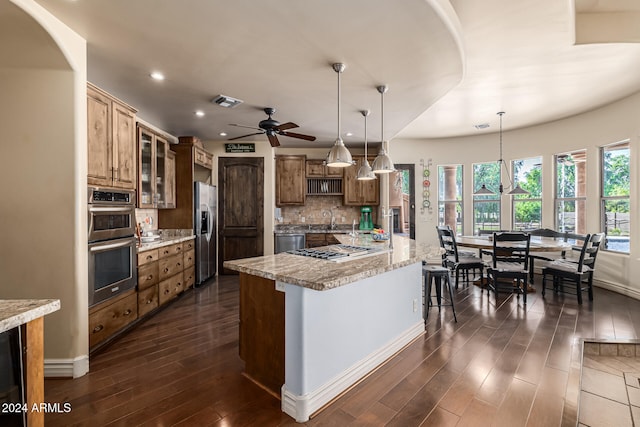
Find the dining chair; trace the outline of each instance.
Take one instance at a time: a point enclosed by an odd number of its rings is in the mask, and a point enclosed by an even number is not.
[[[530,235],[522,232],[502,232],[493,234],[493,246],[491,263],[487,270],[489,280],[488,285],[489,290],[493,290],[497,299],[499,291],[505,291],[511,293],[516,293],[518,300],[521,293],[523,296],[523,303],[527,304],[527,291],[528,269],[530,242]]]
[[[445,250],[442,256],[442,265],[448,268],[455,273],[455,287],[458,288],[459,280],[459,275],[462,270],[463,278],[467,284],[471,281],[469,273],[472,270],[474,275],[477,269],[480,273],[479,277],[483,277],[484,268],[485,266],[482,259],[473,255],[461,256],[456,243],[455,234],[451,228],[447,226],[436,226],[441,247]]]
[[[550,262],[559,259],[565,258],[566,254],[565,250],[555,252],[534,252],[529,254],[529,281],[532,285],[534,282],[534,275],[535,261],[538,260],[546,262]],[[565,232],[561,232],[546,228],[537,228],[539,229],[523,230],[532,236],[534,236],[557,239],[562,239],[565,243],[568,239],[569,233]]]
[[[580,254],[577,260],[559,259],[552,262],[547,266],[542,269],[543,278],[542,283],[542,297],[546,292],[546,287],[547,275],[552,276],[553,288],[554,292],[565,292],[565,285],[571,290],[575,289],[579,305],[583,303],[582,292],[586,290],[590,301],[593,301],[593,274],[595,270],[595,262],[599,249],[604,238],[604,233],[595,233],[590,235],[586,235],[583,243],[580,249]]]

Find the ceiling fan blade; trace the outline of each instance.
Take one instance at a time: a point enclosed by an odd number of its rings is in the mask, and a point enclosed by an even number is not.
[[[317,137],[308,135],[290,132],[279,132],[280,135],[307,140],[310,141],[315,141]]]
[[[281,124],[273,128],[276,130],[281,131],[285,130],[300,127],[296,124],[291,122],[286,122],[288,123]]]
[[[236,140],[252,136],[259,135],[263,134],[263,132],[256,132],[258,133],[254,133],[245,135],[232,138],[227,139],[229,140]]]
[[[276,135],[268,133],[267,135],[269,140],[272,147],[276,147],[280,145],[279,141]]]
[[[237,124],[229,124],[229,126],[239,127],[244,128],[253,129],[261,131],[262,129],[256,127],[250,126],[241,125]]]

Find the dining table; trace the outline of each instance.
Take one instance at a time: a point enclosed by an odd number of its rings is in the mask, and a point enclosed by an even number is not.
[[[573,248],[573,244],[563,239],[556,239],[548,237],[535,236],[531,236],[530,243],[530,252],[564,252]],[[482,250],[493,250],[493,235],[482,235],[480,236],[456,236],[456,242],[457,246],[473,248],[478,249],[478,256],[482,259]],[[530,285],[533,283],[533,274],[530,275],[530,284],[528,292],[534,292],[534,288]],[[533,264],[532,261],[530,266],[532,274],[533,272]]]

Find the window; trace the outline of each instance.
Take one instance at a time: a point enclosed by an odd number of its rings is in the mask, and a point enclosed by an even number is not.
[[[605,250],[629,253],[630,243],[629,223],[630,191],[630,158],[629,141],[620,143],[614,144],[601,148],[601,167],[602,171],[601,194],[601,214],[602,230],[606,233]]]
[[[568,232],[582,234],[586,234],[586,150],[579,150],[555,155],[555,178],[556,182],[555,189],[555,230],[562,232]]]
[[[475,234],[479,234],[485,230],[500,230],[500,195],[496,190],[499,188],[501,180],[501,164],[497,162],[492,162],[488,163],[479,163],[473,165],[473,187],[475,192],[484,185],[495,194],[479,195],[474,194],[473,199],[473,226]]]
[[[448,225],[459,235],[463,234],[463,198],[462,194],[463,174],[463,165],[448,165],[444,166],[438,166],[438,225]]]
[[[512,164],[514,187],[518,185],[530,194],[516,194],[512,196],[512,209],[513,215],[512,222],[514,230],[520,230],[541,228],[542,202],[542,157],[536,157],[519,160],[514,160]]]

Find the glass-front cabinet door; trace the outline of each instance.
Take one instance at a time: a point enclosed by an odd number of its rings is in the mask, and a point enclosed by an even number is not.
[[[166,203],[166,196],[165,188],[167,180],[166,171],[166,160],[168,147],[168,143],[159,137],[156,137],[156,175],[155,179],[156,183],[156,192],[155,196],[156,200],[156,206],[159,208],[164,208]]]
[[[138,207],[143,208],[155,208],[155,197],[156,163],[155,159],[156,155],[156,147],[154,134],[139,125],[138,130],[139,174],[138,197]]]

